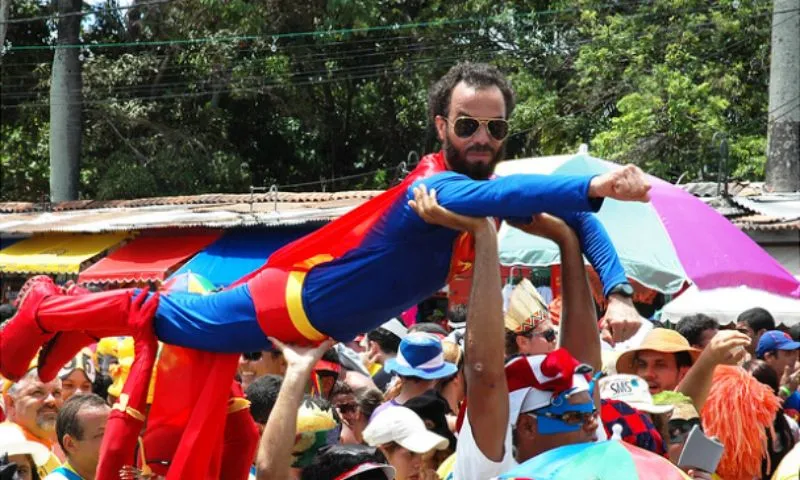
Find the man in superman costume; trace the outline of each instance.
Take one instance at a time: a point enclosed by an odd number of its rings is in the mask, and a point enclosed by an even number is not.
[[[413,186],[420,183],[435,191],[440,205],[457,213],[525,221],[535,213],[546,212],[562,217],[579,233],[583,251],[601,277],[606,293],[621,316],[618,340],[634,333],[638,319],[630,302],[613,295],[626,281],[624,271],[604,229],[591,213],[599,209],[604,197],[645,202],[649,188],[640,169],[631,166],[602,176],[557,176],[515,175],[488,180],[501,157],[508,128],[506,120],[514,108],[513,94],[507,80],[494,68],[483,64],[458,64],[439,81],[430,92],[430,113],[445,150],[425,156],[412,173],[400,184],[321,229],[275,252],[264,266],[225,291],[205,296],[174,292],[162,294],[153,317],[154,333],[163,343],[221,355],[206,358],[203,376],[196,379],[215,397],[206,403],[215,405],[224,399],[236,366],[236,352],[270,349],[269,336],[288,343],[313,344],[330,337],[346,342],[408,308],[442,287],[450,276],[470,269],[470,239],[453,230],[425,223],[408,204]],[[40,347],[39,374],[44,381],[54,376],[62,365],[86,345],[101,337],[132,334],[129,317],[134,291],[130,289],[67,296],[46,277],[29,282],[21,291],[17,314],[0,329],[0,373],[9,378],[19,378]],[[159,386],[164,380],[160,369],[152,415],[159,403]],[[182,370],[176,381],[192,377]]]

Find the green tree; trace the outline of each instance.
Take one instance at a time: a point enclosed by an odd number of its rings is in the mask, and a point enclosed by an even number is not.
[[[385,188],[396,179],[411,150],[420,154],[439,148],[427,120],[426,89],[455,63],[464,60],[493,62],[509,75],[518,97],[507,149],[508,158],[575,152],[580,143],[592,143],[592,153],[615,160],[636,162],[652,173],[673,181],[686,172],[691,179],[716,174],[717,159],[710,139],[720,130],[729,136],[733,175],[756,180],[763,175],[766,122],[769,39],[769,4],[754,0],[730,0],[711,4],[697,0],[656,0],[649,2],[488,1],[442,2],[435,0],[337,0],[296,2],[285,0],[173,0],[163,3],[138,0],[128,9],[111,0],[99,6],[86,6],[82,24],[84,117],[81,194],[89,199],[247,191],[249,186],[281,185],[290,190]],[[46,112],[52,50],[18,49],[22,45],[50,45],[54,22],[40,21],[10,25],[2,78],[2,127],[3,199],[39,199],[47,175],[38,168],[48,151],[41,143],[49,128]],[[11,18],[50,14],[47,5],[21,0],[13,5]]]

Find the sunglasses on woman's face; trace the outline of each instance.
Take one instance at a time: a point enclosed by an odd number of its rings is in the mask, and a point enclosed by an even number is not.
[[[507,121],[503,119],[478,118],[462,116],[455,119],[453,123],[453,130],[456,136],[463,139],[469,138],[477,132],[481,125],[485,125],[489,134],[497,141],[501,141],[505,139],[509,132],[509,125]]]
[[[261,359],[263,355],[262,352],[258,351],[256,352],[247,352],[242,354],[242,355],[245,360],[252,361],[257,361]]]
[[[540,332],[530,331],[523,334],[523,335],[529,338],[536,336],[542,338],[549,343],[555,341],[557,337],[556,331],[552,328]]]

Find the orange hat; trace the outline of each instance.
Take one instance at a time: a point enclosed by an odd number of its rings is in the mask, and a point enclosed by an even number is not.
[[[680,334],[676,331],[664,328],[655,328],[647,334],[640,345],[636,348],[627,351],[620,355],[616,363],[616,367],[617,373],[636,374],[636,369],[634,364],[634,360],[637,352],[644,351],[653,351],[665,353],[689,352],[693,363],[696,361],[701,351],[690,346],[689,342]]]

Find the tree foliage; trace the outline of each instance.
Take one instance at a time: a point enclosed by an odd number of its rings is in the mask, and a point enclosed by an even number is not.
[[[715,175],[718,164],[713,134],[723,131],[730,142],[731,174],[752,180],[763,176],[766,136],[770,3],[759,0],[729,0],[712,3],[695,0],[662,0],[626,2],[509,1],[287,0],[135,0],[129,9],[112,0],[85,8],[81,49],[84,101],[81,196],[91,199],[247,191],[250,186],[280,185],[286,190],[385,188],[402,173],[399,164],[438,147],[427,120],[426,88],[457,61],[492,61],[510,76],[518,97],[507,149],[509,158],[573,152],[580,143],[590,143],[593,154],[618,161],[631,161],[670,181]],[[48,18],[10,24],[2,62],[2,110],[0,150],[3,200],[40,200],[47,192],[48,88],[52,49],[27,47],[52,45],[56,19]],[[11,19],[53,15],[49,1],[16,0],[12,5]]]

